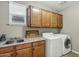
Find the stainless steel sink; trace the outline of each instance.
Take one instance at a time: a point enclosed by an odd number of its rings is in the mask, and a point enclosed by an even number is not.
[[[14,40],[9,40],[4,43],[6,44],[11,44],[15,42]]]
[[[24,42],[24,39],[18,38],[16,39],[8,40],[3,44],[8,44],[19,43]]]

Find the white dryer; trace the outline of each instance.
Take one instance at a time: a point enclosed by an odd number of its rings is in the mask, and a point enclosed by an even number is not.
[[[62,47],[63,51],[62,55],[64,55],[71,51],[71,39],[69,35],[63,34],[56,34],[54,35],[62,38]]]

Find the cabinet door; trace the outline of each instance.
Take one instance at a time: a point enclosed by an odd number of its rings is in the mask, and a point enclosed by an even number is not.
[[[45,55],[45,46],[44,45],[41,45],[33,47],[34,48],[33,52],[33,56],[36,57],[44,57]]]
[[[57,14],[53,13],[50,13],[50,19],[51,17],[50,21],[51,19],[50,23],[50,27],[57,28]]]
[[[31,27],[41,27],[41,9],[40,8],[32,7],[31,8]]]
[[[32,48],[28,48],[24,49],[18,50],[16,52],[16,56],[19,57],[31,57],[32,55]]]
[[[42,10],[42,27],[50,27],[50,16],[48,11]]]
[[[58,17],[58,28],[62,28],[63,26],[63,16],[59,14],[57,15]]]
[[[6,53],[0,54],[0,57],[14,57],[15,55],[15,53],[13,52],[10,52]]]

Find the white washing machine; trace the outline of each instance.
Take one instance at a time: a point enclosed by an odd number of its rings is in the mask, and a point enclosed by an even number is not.
[[[46,57],[57,57],[62,56],[62,41],[60,37],[55,36],[54,37],[52,33],[43,33],[43,35],[42,35],[45,40],[46,38]]]
[[[63,34],[55,34],[55,36],[58,36],[62,38],[62,43],[63,53],[62,54],[64,55],[71,51],[71,39],[69,35]]]

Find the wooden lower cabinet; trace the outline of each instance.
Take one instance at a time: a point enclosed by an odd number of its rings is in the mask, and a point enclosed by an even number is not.
[[[14,46],[10,46],[12,47],[8,47],[0,48],[0,57],[11,57],[15,56],[15,51]]]
[[[15,53],[13,52],[10,52],[6,53],[0,54],[0,57],[14,57],[15,55]]]
[[[44,41],[39,41],[25,44],[18,45],[11,47],[13,46],[10,47],[0,48],[0,57],[44,57],[45,55],[45,41],[43,40]]]
[[[28,48],[24,49],[18,50],[16,52],[16,57],[32,57],[32,48]]]
[[[34,48],[33,53],[33,57],[44,57],[45,55],[45,48],[44,47],[46,46],[42,45],[37,46],[33,47]]]

